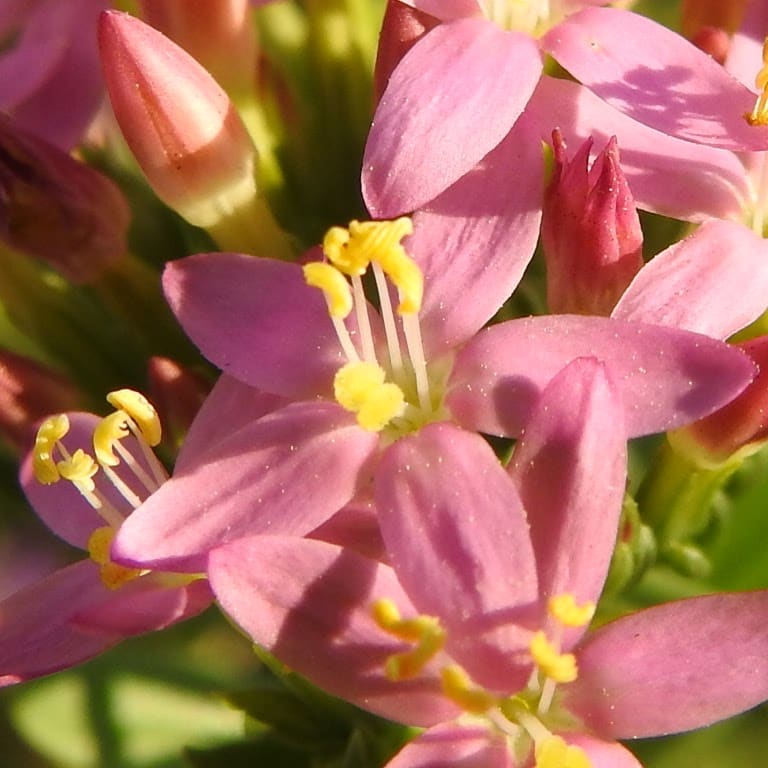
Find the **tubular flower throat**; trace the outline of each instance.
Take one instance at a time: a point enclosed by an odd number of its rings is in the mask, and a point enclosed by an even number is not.
[[[36,436],[33,458],[33,470],[37,482],[48,485],[64,479],[72,483],[82,496],[104,521],[106,525],[95,529],[89,538],[87,546],[90,558],[99,565],[102,583],[109,589],[115,589],[143,574],[139,569],[128,568],[112,562],[109,552],[112,539],[125,518],[122,509],[134,510],[169,478],[166,472],[152,450],[161,440],[160,422],[153,406],[140,394],[123,388],[107,395],[107,401],[117,409],[98,423],[93,433],[93,456],[80,448],[70,452],[64,441],[71,425],[65,413],[47,418],[41,425]],[[138,449],[135,456],[123,441],[130,436]],[[116,471],[119,466],[123,476]]]
[[[478,0],[480,5],[486,17],[503,29],[520,31],[532,34],[539,35],[559,20],[560,14],[556,13],[552,7],[550,0]]]
[[[410,218],[403,217],[392,221],[350,222],[349,228],[333,227],[325,235],[322,248],[327,261],[306,264],[303,269],[306,283],[321,290],[342,349],[348,362],[339,369],[334,379],[334,397],[343,408],[356,414],[358,424],[364,429],[375,432],[386,430],[391,437],[398,437],[440,418],[443,381],[439,375],[430,375],[424,353],[418,316],[422,301],[423,279],[421,271],[402,245],[401,240],[413,231]],[[377,352],[362,281],[369,268],[374,278],[387,347],[386,359],[382,362]],[[357,327],[357,346],[345,322],[354,310]],[[398,291],[399,305],[393,310],[389,290],[390,283]]]
[[[523,691],[511,696],[499,695],[475,683],[463,667],[442,653],[447,634],[437,617],[423,615],[403,620],[390,600],[378,600],[372,607],[372,616],[377,625],[389,635],[412,645],[411,649],[389,656],[385,663],[385,671],[388,678],[394,681],[411,679],[419,675],[432,660],[438,662],[443,694],[471,717],[481,717],[489,726],[507,739],[509,750],[523,761],[532,748],[535,756],[535,768],[592,768],[585,751],[576,746],[567,744],[562,737],[554,734],[553,730],[566,730],[573,725],[573,717],[559,705],[555,695],[557,685],[572,682],[577,678],[578,671],[574,654],[560,652],[562,633],[566,627],[584,626],[591,620],[595,607],[591,602],[578,606],[570,593],[551,597],[547,611],[556,623],[555,636],[548,638],[543,630],[534,633],[529,646],[533,669],[528,685]]]

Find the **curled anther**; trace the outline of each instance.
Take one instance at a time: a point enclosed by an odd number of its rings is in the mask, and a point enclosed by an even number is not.
[[[33,451],[33,472],[36,480],[42,484],[50,484],[58,481],[61,476],[57,463],[53,457],[53,451],[57,443],[69,432],[70,426],[69,420],[66,414],[57,414],[44,420],[38,430]]]
[[[146,443],[151,446],[156,446],[161,442],[162,432],[159,418],[155,409],[145,397],[136,391],[128,389],[120,389],[109,393],[105,399],[118,410],[126,413],[132,420],[139,430]]]

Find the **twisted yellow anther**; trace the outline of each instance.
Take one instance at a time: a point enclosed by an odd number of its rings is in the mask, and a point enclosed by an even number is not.
[[[160,443],[162,436],[161,424],[155,408],[142,394],[130,389],[121,389],[109,393],[106,399],[113,407],[126,413],[136,425],[147,444],[154,447]]]
[[[36,480],[42,484],[50,484],[60,480],[59,470],[53,456],[53,451],[57,442],[61,440],[69,431],[70,425],[68,417],[64,414],[58,414],[45,419],[40,426],[37,433],[33,450],[33,472]]]
[[[559,736],[552,735],[537,743],[535,748],[536,768],[591,768],[591,764],[587,755],[580,747],[569,745]]]
[[[564,626],[573,627],[579,627],[584,626],[589,623],[593,616],[595,611],[595,604],[591,602],[587,602],[580,606],[576,604],[574,596],[568,593],[565,593],[551,597],[548,603],[548,610],[551,616]]]
[[[113,562],[110,557],[110,547],[116,531],[110,526],[104,526],[94,530],[88,540],[87,547],[90,558],[99,565],[100,577],[105,587],[114,590],[119,588],[128,582],[138,577],[141,573],[140,569],[124,567]]]
[[[530,651],[535,663],[541,670],[545,676],[559,683],[566,683],[574,681],[577,677],[577,666],[574,654],[560,654],[557,650],[549,641],[543,631],[539,631],[534,634],[530,644]]]
[[[356,414],[358,423],[364,429],[374,432],[380,431],[394,418],[404,412],[405,400],[402,390],[396,385],[385,381],[386,374],[382,368],[374,363],[360,361],[346,364],[338,370],[334,378],[334,394],[337,401],[345,409]]]
[[[327,303],[329,312],[332,317],[343,318],[347,317],[353,308],[353,301],[350,286],[341,271],[327,262],[312,262],[303,266],[304,278],[308,285],[319,288],[323,293]]]
[[[460,665],[455,664],[444,667],[441,671],[442,688],[445,695],[457,704],[464,710],[473,714],[481,714],[499,704],[498,698],[489,691],[473,683],[466,671]]]
[[[84,491],[89,493],[93,492],[95,488],[95,484],[92,478],[98,470],[98,466],[92,457],[86,453],[81,449],[77,449],[71,457],[67,459],[59,461],[56,466],[61,477],[72,482],[77,487]]]

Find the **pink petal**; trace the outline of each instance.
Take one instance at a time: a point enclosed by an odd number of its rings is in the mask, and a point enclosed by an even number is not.
[[[504,739],[500,734],[493,738],[490,728],[462,726],[450,724],[443,724],[432,727],[417,737],[403,748],[392,760],[387,763],[386,768],[514,768],[514,764]]]
[[[543,388],[560,369],[578,357],[594,357],[604,362],[624,401],[627,437],[668,430],[709,414],[738,394],[754,376],[754,366],[740,351],[707,337],[675,329],[598,317],[560,315],[532,317],[504,322],[483,330],[458,353],[449,385],[447,404],[455,419],[467,428],[500,435],[517,436],[526,424]]]
[[[581,748],[588,755],[591,768],[644,768],[633,754],[619,743],[602,741],[586,734],[576,733],[567,733],[562,735],[568,743]]]
[[[541,600],[564,593],[573,594],[578,603],[597,600],[602,590],[616,541],[626,481],[626,439],[623,427],[623,406],[604,365],[592,358],[580,358],[569,364],[546,386],[514,452],[509,471],[518,488],[530,521],[530,533],[536,555]],[[574,643],[580,633],[571,633],[568,641]]]
[[[725,339],[758,318],[768,306],[768,242],[740,224],[714,220],[705,223],[690,237],[673,245],[653,258],[637,275],[613,310],[612,316],[622,320],[655,323],[692,331],[721,339]]]
[[[168,301],[185,330],[206,357],[227,373],[266,392],[297,398],[313,397],[330,389],[332,378],[338,368],[345,362],[321,292],[306,285],[299,265],[231,253],[196,255],[168,264],[162,279]]]
[[[207,551],[228,541],[262,532],[302,536],[318,526],[349,501],[367,476],[369,460],[379,437],[361,429],[335,404],[316,401],[291,404],[256,421],[245,423],[239,430],[209,447],[163,485],[123,524],[113,543],[113,557],[128,565],[195,572],[204,570]]]
[[[438,355],[464,341],[486,323],[514,290],[533,254],[538,237],[543,189],[543,170],[540,143],[526,116],[522,115],[506,138],[478,165],[414,216],[414,233],[407,242],[407,248],[424,272],[425,292],[420,318],[427,356]],[[527,182],[510,184],[510,175]]]
[[[515,486],[484,439],[445,422],[426,426],[415,435],[398,441],[383,455],[375,476],[375,497],[382,535],[398,578],[419,612],[438,616],[448,630],[447,647],[480,683],[511,691],[524,684],[530,670],[515,654],[527,649],[531,634],[516,627],[523,612],[529,613],[537,597],[535,566],[525,515]]]
[[[467,17],[480,16],[482,13],[477,0],[400,0],[403,4],[408,5],[418,10],[431,15],[443,21],[448,21]]]
[[[441,695],[435,674],[393,683],[384,674],[384,663],[389,656],[406,648],[379,628],[370,615],[371,604],[384,597],[393,601],[404,618],[416,614],[390,567],[327,543],[306,539],[263,536],[233,542],[211,553],[209,564],[210,583],[224,611],[259,645],[327,691],[391,719],[424,727],[455,716],[458,709]]]
[[[375,218],[386,218],[416,209],[436,197],[477,164],[506,135],[525,106],[541,73],[542,61],[538,48],[531,38],[515,32],[504,32],[484,18],[466,18],[434,28],[409,50],[394,71],[378,106],[369,136],[363,163],[363,192],[369,210]]]
[[[733,78],[711,58],[680,36],[644,16],[613,8],[588,8],[567,18],[544,36],[542,43],[544,48],[573,76],[611,104],[635,119],[651,127],[678,138],[733,150],[768,149],[768,128],[749,126],[743,115],[752,111],[755,99],[753,93]]]
[[[388,563],[388,556],[380,532],[377,512],[371,498],[359,498],[352,501],[310,533],[308,537],[348,548],[366,557]]]
[[[762,47],[768,25],[768,6],[759,2],[748,2],[744,11],[744,16],[740,27],[731,39],[725,66],[728,71],[748,87],[753,88],[756,75],[762,66]]]
[[[568,697],[565,705],[598,734],[613,738],[637,738],[655,736],[698,728],[747,710],[768,698],[768,591],[712,595],[663,604],[620,619],[597,630],[577,653],[580,678],[567,688]]]
[[[550,142],[552,128],[560,127],[567,144],[577,147],[592,136],[596,147],[602,146],[613,136],[617,136],[621,157],[621,166],[637,204],[641,208],[677,218],[698,222],[710,216],[740,218],[750,196],[749,184],[742,162],[732,153],[677,139],[646,126],[608,105],[585,87],[569,81],[543,76],[529,105],[534,120],[540,125],[542,141]]]

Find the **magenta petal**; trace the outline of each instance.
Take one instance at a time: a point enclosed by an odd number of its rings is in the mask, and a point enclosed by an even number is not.
[[[41,676],[85,661],[119,642],[121,636],[113,633],[107,634],[81,631],[70,622],[74,613],[96,603],[108,600],[111,594],[101,583],[97,566],[88,559],[59,570],[42,580],[21,590],[0,602],[0,686]]]
[[[529,105],[535,113],[531,116],[540,124],[542,141],[549,141],[553,127],[560,127],[567,144],[576,147],[592,137],[596,147],[603,146],[613,135],[617,137],[621,158],[621,166],[637,204],[641,208],[684,220],[699,221],[710,216],[740,218],[750,198],[750,189],[743,165],[733,153],[681,140],[647,127],[608,105],[585,87],[566,80],[543,77]]]
[[[400,0],[404,5],[408,5],[418,10],[431,15],[443,21],[448,21],[465,17],[475,16],[479,16],[482,12],[478,4],[477,0]]]
[[[429,729],[408,744],[387,764],[385,768],[513,768],[510,754],[504,739],[500,734],[494,737],[489,728],[462,726],[451,724],[440,724]]]
[[[448,648],[479,682],[510,690],[525,682],[527,672],[513,656],[527,646],[531,635],[516,627],[523,611],[528,613],[537,596],[536,571],[525,515],[515,486],[486,442],[479,436],[446,423],[428,425],[413,436],[398,441],[383,455],[375,476],[375,497],[382,535],[398,578],[419,611],[438,616],[448,629]],[[466,644],[467,658],[462,651],[466,636],[473,641]],[[482,643],[483,631],[490,633]]]
[[[167,264],[163,278],[164,289],[171,307],[187,333],[205,356],[224,371],[264,391],[293,398],[311,397],[330,390],[332,378],[338,368],[345,362],[321,292],[306,285],[300,266],[275,260],[230,253],[196,255]]]
[[[768,698],[768,591],[712,595],[667,603],[624,617],[597,630],[577,653],[579,678],[567,688],[567,707],[581,718],[597,734],[614,738],[640,738],[678,732],[708,725],[746,710]]]
[[[392,654],[408,648],[376,626],[370,612],[373,601],[386,598],[393,601],[404,618],[416,614],[390,567],[325,542],[295,538],[264,536],[236,541],[210,553],[209,580],[222,608],[258,644],[326,690],[385,717],[414,725],[430,725],[455,716],[458,708],[443,697],[435,674],[392,683],[384,674],[384,662]]]
[[[420,317],[427,356],[436,356],[464,341],[486,323],[514,290],[533,254],[538,237],[543,189],[542,147],[525,113],[519,119],[507,137],[477,166],[414,216],[414,233],[407,242],[407,248],[423,269],[425,292]],[[525,179],[525,183],[511,183],[510,177]]]
[[[530,37],[514,32],[504,32],[484,18],[467,18],[437,26],[414,45],[394,70],[375,114],[363,161],[363,192],[369,210],[375,218],[386,218],[414,210],[433,199],[476,165],[506,135],[525,106],[541,73],[542,59],[536,44]]]
[[[744,117],[754,107],[755,97],[751,91],[728,74],[723,67],[676,33],[641,15],[613,8],[588,8],[567,18],[547,33],[542,42],[544,48],[573,76],[611,104],[638,121],[672,136],[730,150],[768,149],[768,128],[749,126]]]
[[[230,540],[258,533],[304,535],[322,523],[353,497],[379,437],[363,430],[336,404],[313,401],[292,404],[244,426],[197,456],[197,463],[191,460],[144,503],[121,527],[113,543],[112,556],[125,564],[195,572],[204,570],[207,551]]]
[[[623,399],[628,437],[664,431],[688,423],[712,412],[731,400],[751,381],[755,372],[752,363],[738,350],[708,337],[661,326],[622,322],[611,318],[560,315],[532,317],[500,323],[482,331],[458,353],[449,385],[447,403],[455,419],[467,428],[500,435],[518,436],[526,424],[543,388],[560,369],[578,357],[593,357],[604,362]]]
[[[696,332],[723,340],[758,318],[768,306],[768,242],[741,224],[713,220],[704,223],[692,236],[675,244],[656,256],[638,273],[612,312],[613,317],[629,321],[651,322]]]
[[[602,590],[616,540],[625,487],[626,471],[626,439],[623,427],[623,406],[604,365],[590,357],[573,361],[547,385],[514,452],[509,471],[519,490],[530,524],[530,533],[536,555],[540,594],[543,600],[568,592],[580,603],[597,600]],[[575,642],[575,634],[568,639]]]

